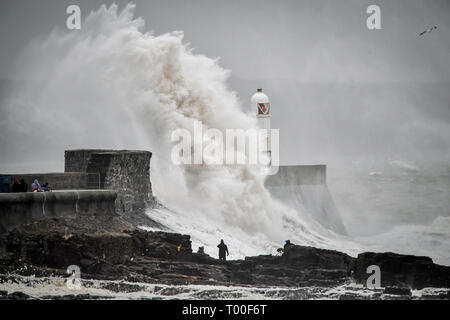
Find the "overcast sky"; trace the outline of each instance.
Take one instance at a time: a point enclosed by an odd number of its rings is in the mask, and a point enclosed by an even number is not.
[[[222,65],[234,71],[234,75],[247,79],[264,78],[293,78],[307,82],[338,81],[450,81],[450,63],[448,58],[450,50],[450,2],[446,0],[411,0],[377,1],[351,0],[341,1],[325,0],[294,1],[232,0],[223,1],[213,0],[160,0],[142,1],[136,0],[137,14],[146,20],[146,28],[158,34],[183,29],[187,40],[196,51],[211,57],[222,57]],[[70,4],[79,4],[84,14],[99,7],[103,3],[113,3],[113,1],[69,1],[41,0],[37,1],[1,0],[0,5],[0,78],[8,77],[9,67],[16,56],[31,39],[50,31],[56,26],[64,27],[66,18],[65,8]],[[366,9],[369,4],[378,4],[381,8],[382,30],[370,31],[366,28]],[[434,25],[440,27],[435,34],[418,38],[418,33]],[[122,5],[127,1],[114,1]]]
[[[178,30],[183,31],[194,52],[221,58],[220,65],[232,71],[231,88],[238,92],[243,104],[247,104],[250,96],[257,87],[262,86],[272,99],[273,127],[280,128],[282,155],[282,161],[286,163],[313,161],[328,162],[331,156],[348,156],[425,157],[450,159],[450,0],[397,0],[393,1],[359,0],[258,1],[254,0],[186,0],[136,1],[136,15],[144,18],[147,30],[152,30],[157,34]],[[15,58],[32,39],[49,32],[56,27],[64,28],[67,16],[65,11],[68,4],[79,4],[83,15],[110,1],[0,0],[0,79],[11,79]],[[382,30],[368,30],[366,26],[366,7],[371,4],[380,5]],[[435,25],[439,28],[419,38],[420,32]],[[126,1],[113,1],[123,7]]]

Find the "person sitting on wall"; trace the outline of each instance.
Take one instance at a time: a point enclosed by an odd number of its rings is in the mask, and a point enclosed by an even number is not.
[[[9,193],[10,191],[10,184],[8,176],[0,176],[0,193]]]
[[[15,180],[12,186],[11,192],[15,193],[20,192],[20,184],[18,179],[15,179]]]
[[[30,188],[30,192],[43,192],[42,188],[37,179],[36,178],[32,184],[31,184]]]
[[[48,182],[45,182],[41,188],[42,191],[47,192],[51,192],[52,190],[52,189],[49,184]]]
[[[27,192],[28,190],[28,185],[23,178],[20,180],[19,191],[20,192]]]

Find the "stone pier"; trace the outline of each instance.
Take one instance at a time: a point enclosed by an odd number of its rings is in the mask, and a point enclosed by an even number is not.
[[[93,177],[98,177],[99,189],[109,189],[117,191],[116,208],[117,212],[131,222],[135,222],[135,218],[141,216],[145,209],[154,205],[150,177],[150,162],[152,153],[148,151],[118,150],[84,149],[78,150],[69,150],[65,151],[65,172],[81,172],[89,174]]]
[[[115,215],[115,203],[117,195],[115,191],[111,190],[63,190],[65,191],[42,192],[4,193],[0,194],[0,234],[4,233],[18,226],[28,224],[36,221],[54,218],[76,218],[84,215],[93,216],[111,216]]]

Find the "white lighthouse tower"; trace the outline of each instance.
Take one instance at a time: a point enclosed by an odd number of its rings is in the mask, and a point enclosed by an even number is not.
[[[270,131],[271,127],[270,118],[271,118],[270,111],[270,103],[269,99],[267,95],[263,93],[261,88],[258,88],[256,93],[251,97],[251,110],[256,110],[256,116],[258,120],[258,124],[260,129],[259,142],[259,157],[260,155],[259,163],[265,166],[270,167],[272,162],[271,155],[272,152],[271,147],[271,138]]]

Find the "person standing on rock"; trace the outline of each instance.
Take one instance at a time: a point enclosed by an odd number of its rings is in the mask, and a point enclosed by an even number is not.
[[[228,249],[226,245],[222,239],[220,243],[217,247],[219,248],[219,259],[225,261],[227,256],[229,255]]]

